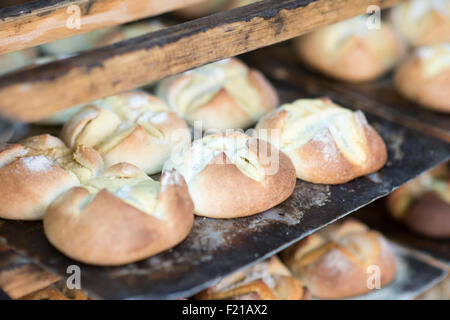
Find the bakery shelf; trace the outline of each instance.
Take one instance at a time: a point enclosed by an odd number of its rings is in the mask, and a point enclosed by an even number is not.
[[[368,120],[380,133],[387,144],[389,156],[388,163],[379,173],[357,179],[346,184],[332,186],[311,184],[298,180],[294,194],[282,204],[266,212],[247,218],[224,220],[219,220],[197,217],[192,233],[183,243],[171,250],[137,263],[112,268],[96,267],[80,264],[66,257],[49,244],[43,233],[41,222],[5,221],[0,227],[0,238],[8,245],[44,268],[62,277],[67,276],[66,269],[69,265],[75,264],[80,265],[83,276],[83,288],[94,298],[162,298],[166,299],[189,296],[205,288],[217,279],[245,266],[261,261],[311,233],[345,216],[363,206],[387,194],[410,179],[450,158],[450,144],[399,124],[368,114]],[[313,95],[303,90],[275,81],[282,103],[298,98]],[[352,107],[343,101],[336,100],[345,106]]]
[[[167,1],[153,0],[140,1],[136,0],[39,0],[11,7],[0,9],[0,55],[11,52],[35,46],[55,40],[68,37],[102,28],[125,23],[161,14],[201,2],[206,0],[173,0]],[[67,22],[71,15],[76,14],[75,7],[79,8],[80,18],[80,28],[67,28]]]
[[[247,55],[247,62],[255,68],[259,69],[271,78],[288,83],[313,95],[320,96],[329,96],[333,99],[340,100],[345,104],[361,109],[424,132],[444,140],[450,143],[450,115],[436,112],[420,107],[400,96],[393,86],[391,73],[378,80],[363,84],[348,84],[327,78],[302,67],[296,58],[290,43],[286,42]]]
[[[17,299],[36,291],[44,288],[60,280],[61,278],[51,273],[44,271],[31,262],[27,259],[3,245],[0,245],[0,287],[7,295],[13,299]]]
[[[326,25],[358,15],[366,13],[368,3],[364,0],[266,0],[250,5],[180,24],[130,40],[88,52],[69,58],[5,76],[0,78],[0,116],[25,121],[38,120],[56,111],[144,85],[170,75],[175,74],[214,61],[240,54],[292,38]],[[400,0],[377,0],[370,3],[385,9],[401,1]]]

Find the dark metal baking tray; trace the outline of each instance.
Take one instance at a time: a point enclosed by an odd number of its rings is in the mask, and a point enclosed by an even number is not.
[[[67,258],[50,245],[44,236],[41,222],[0,221],[0,237],[6,244],[44,268],[67,278],[67,267],[74,264],[80,266],[82,289],[86,290],[93,298],[126,299],[167,299],[190,296],[209,286],[220,278],[238,269],[258,262],[274,254],[313,232],[375,200],[387,194],[410,179],[448,159],[450,155],[450,144],[406,127],[383,119],[377,116],[368,115],[369,122],[378,130],[387,143],[389,156],[387,164],[380,172],[354,180],[346,184],[333,186],[312,184],[298,180],[294,193],[287,201],[272,209],[252,217],[230,220],[216,220],[197,217],[192,231],[188,238],[176,248],[140,262],[120,267],[95,267],[82,264]],[[286,102],[305,96],[305,92],[288,86],[279,85],[278,88],[282,101]],[[30,132],[38,132],[32,128]]]

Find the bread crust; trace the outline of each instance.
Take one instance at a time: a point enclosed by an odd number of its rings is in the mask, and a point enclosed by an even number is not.
[[[192,180],[188,181],[190,194],[195,206],[195,211],[197,215],[215,218],[233,218],[249,216],[269,209],[284,201],[293,193],[296,181],[295,174],[295,169],[288,157],[265,141],[254,139],[240,133],[234,133],[222,136],[231,141],[234,137],[246,140],[246,146],[250,152],[256,155],[262,167],[264,178],[260,181],[252,178],[242,172],[227,156],[224,152],[218,152],[214,157]],[[271,172],[273,161],[278,161],[278,168],[275,173]],[[213,135],[215,139],[220,139],[222,135]],[[186,159],[182,161],[195,161],[195,159]]]
[[[158,96],[168,102],[169,106],[181,114],[192,127],[196,121],[201,121],[203,130],[213,129],[218,130],[246,128],[253,124],[263,115],[274,109],[279,104],[279,99],[276,91],[263,74],[256,70],[250,69],[244,64],[236,58],[232,58],[225,62],[230,66],[238,67],[247,70],[247,80],[256,91],[259,97],[261,102],[258,108],[254,113],[239,106],[238,102],[226,88],[222,87],[209,101],[192,111],[182,111],[171,103],[179,93],[194,77],[192,73],[194,70],[162,81],[158,88]],[[217,63],[226,63],[222,61]]]
[[[44,231],[50,242],[59,250],[71,258],[84,263],[103,266],[121,265],[141,260],[166,250],[176,245],[185,239],[191,230],[193,223],[193,208],[184,179],[177,172],[164,172],[161,178],[162,182],[161,191],[159,195],[157,207],[165,215],[161,219],[140,210],[124,201],[105,189],[97,193],[90,202],[89,197],[89,191],[82,187],[75,187],[59,197],[50,205],[44,218]]]
[[[442,165],[431,171],[426,173],[402,186],[389,195],[387,199],[387,207],[390,213],[398,220],[404,223],[410,230],[419,235],[431,238],[442,239],[450,238],[450,174],[446,165]]]
[[[355,121],[359,122],[364,143],[364,152],[367,156],[363,163],[356,163],[344,155],[337,145],[329,129],[318,133],[305,144],[293,150],[289,150],[281,148],[292,161],[296,169],[297,178],[314,183],[327,184],[338,184],[345,183],[361,176],[377,171],[383,167],[387,160],[387,150],[384,142],[377,132],[366,122],[364,115],[360,112],[354,113]],[[277,147],[281,140],[280,134],[287,124],[290,112],[284,109],[280,109],[265,117],[256,125],[255,136],[260,136],[260,130],[267,130],[268,133],[273,132],[269,138],[270,141],[278,141]],[[331,100],[327,98],[321,98],[326,104],[332,104]],[[320,135],[320,139],[315,138]]]
[[[268,260],[246,269],[232,274],[226,277],[213,286],[194,297],[199,300],[305,300],[310,299],[309,293],[302,282],[298,279],[293,277],[289,271],[275,255]],[[269,286],[268,282],[272,283]]]
[[[340,299],[364,294],[370,291],[367,284],[369,278],[368,267],[373,266],[379,267],[380,273],[380,285],[384,286],[393,280],[396,274],[396,265],[395,258],[383,236],[377,232],[361,229],[356,222],[344,222],[342,227],[348,229],[343,232],[339,229],[332,231],[326,236],[315,234],[307,238],[283,253],[284,260],[293,273],[303,281],[315,297],[327,299]]]
[[[440,112],[450,113],[450,68],[430,77],[425,76],[424,71],[425,65],[425,61],[415,54],[406,60],[397,70],[394,77],[394,84],[399,93],[408,99],[426,108]]]
[[[190,141],[190,132],[185,122],[176,113],[171,111],[164,105],[166,109],[162,111],[143,110],[137,119],[125,119],[130,114],[136,111],[130,106],[134,98],[139,101],[147,100],[149,104],[164,104],[160,99],[139,91],[132,91],[113,96],[130,103],[116,108],[111,107],[107,109],[98,105],[93,105],[85,107],[65,124],[62,130],[61,137],[70,147],[74,148],[81,143],[93,147],[102,155],[106,167],[122,162],[127,162],[138,166],[148,174],[154,174],[160,172],[164,163],[168,158],[173,147],[179,143],[185,143]]]
[[[325,27],[325,29],[310,33],[295,40],[294,44],[295,50],[299,59],[310,67],[317,70],[326,75],[335,79],[353,83],[366,82],[377,78],[393,67],[395,63],[399,61],[406,52],[406,48],[399,38],[396,36],[390,26],[383,23],[380,30],[373,31],[384,41],[372,41],[366,37],[360,37],[356,35],[351,35],[335,48],[331,51],[326,49],[327,44],[326,32],[336,26]],[[378,52],[382,52],[386,57],[380,55]]]
[[[450,4],[444,4],[447,8],[446,15],[441,12],[437,12],[435,6],[432,11],[427,11],[426,8],[421,8],[424,13],[426,12],[425,16],[421,17],[420,19],[414,18],[410,11],[411,9],[411,2],[405,2],[393,8],[390,16],[393,24],[397,32],[411,45],[415,47],[427,46],[445,42],[450,42],[450,33],[447,31],[450,30],[450,15],[448,11],[450,8]]]
[[[41,220],[49,204],[59,195],[69,189],[80,184],[84,180],[94,176],[102,170],[104,164],[96,151],[81,145],[74,154],[57,138],[46,134],[27,138],[19,144],[6,145],[0,148],[0,217],[5,219],[24,220]]]

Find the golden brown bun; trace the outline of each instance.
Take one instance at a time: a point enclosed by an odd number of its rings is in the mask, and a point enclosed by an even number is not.
[[[268,141],[290,157],[296,169],[297,178],[314,183],[333,184],[345,183],[353,179],[376,171],[383,167],[387,159],[386,147],[382,139],[378,134],[368,123],[362,111],[353,112],[337,105],[327,98],[319,99],[302,99],[282,106],[275,111],[260,120],[253,135],[259,138]]]
[[[395,86],[400,93],[411,101],[433,110],[441,112],[450,113],[450,42],[429,47],[423,47],[418,50],[412,55],[397,69],[394,79]]]
[[[75,187],[57,198],[49,207],[44,218],[44,230],[47,237],[54,246],[69,257],[88,264],[99,265],[122,265],[143,259],[168,249],[180,243],[189,233],[193,224],[193,206],[184,179],[175,171],[167,171],[162,174],[161,183],[154,181],[138,168],[130,164],[120,163],[109,168],[101,177],[91,180],[82,187]]]
[[[340,80],[351,82],[362,82],[372,80],[387,72],[399,62],[406,52],[406,47],[393,31],[390,25],[382,22],[380,29],[370,30],[366,24],[369,17],[361,16],[326,27],[301,37],[295,40],[295,48],[298,56],[302,62],[330,77]]]
[[[6,219],[29,220],[38,220],[42,218],[49,204],[59,195],[69,189],[97,175],[103,168],[103,162],[100,156],[95,150],[81,145],[73,152],[64,145],[62,141],[48,134],[27,138],[18,144],[11,144],[0,147],[0,217]]]
[[[163,101],[142,91],[130,91],[94,102],[93,105],[87,106],[72,117],[64,126],[61,133],[62,138],[71,149],[81,144],[95,148],[103,157],[106,167],[122,162],[127,162],[137,166],[149,174],[154,174],[160,172],[164,163],[169,157],[172,149],[179,144],[190,142],[190,132],[185,122],[174,112],[170,111]]]
[[[299,279],[294,278],[290,272],[275,255],[269,259],[254,266],[232,274],[226,277],[213,286],[197,295],[195,298],[201,300],[302,300],[309,299],[309,294],[307,290]]]
[[[249,68],[237,59],[233,58],[214,63],[165,79],[159,83],[156,94],[168,104],[170,108],[177,112],[192,126],[199,120],[203,130],[216,129],[220,130],[229,129],[245,128],[257,122],[260,117],[274,109],[278,104],[278,97],[276,91],[267,80],[259,71]]]
[[[271,208],[287,199],[293,192],[296,181],[294,167],[288,157],[266,142],[252,138],[238,132],[224,134],[214,134],[195,141],[190,147],[180,151],[180,155],[175,155],[166,163],[165,168],[176,168],[185,178],[189,187],[189,191],[194,203],[196,215],[214,218],[234,218],[247,216],[262,212]]]
[[[416,47],[432,45],[444,42],[450,42],[450,0],[414,0],[412,1],[404,1],[391,10],[391,20],[397,32],[411,45]]]
[[[396,274],[396,265],[395,258],[389,247],[388,243],[380,233],[370,230],[364,225],[356,221],[348,220],[339,225],[334,224],[323,231],[314,234],[301,241],[297,244],[287,249],[283,254],[284,260],[293,273],[301,279],[315,297],[329,299],[338,299],[360,295],[369,292],[367,282],[370,275],[367,271],[369,266],[376,266],[380,268],[380,285],[384,286],[393,280]]]
[[[424,174],[401,187],[388,196],[387,201],[387,205],[390,212],[395,218],[403,222],[414,232],[421,235],[432,238],[450,238],[450,174],[445,164],[429,172]]]

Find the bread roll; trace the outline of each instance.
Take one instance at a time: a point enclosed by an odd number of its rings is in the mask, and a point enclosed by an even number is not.
[[[268,141],[287,155],[292,161],[296,169],[297,178],[310,182],[326,184],[336,184],[345,183],[353,179],[376,171],[383,167],[387,159],[386,145],[376,131],[368,124],[364,114],[360,111],[353,112],[337,105],[327,98],[319,99],[301,99],[282,106],[259,121],[254,132],[255,137]]]
[[[236,272],[224,278],[214,285],[196,296],[195,298],[201,300],[300,300],[309,299],[309,294],[307,290],[299,279],[294,278],[289,270],[275,255],[269,259],[241,271]]]
[[[404,62],[397,70],[394,77],[394,81],[397,91],[410,100],[425,107],[439,112],[450,113],[450,42],[428,47],[423,47],[419,49]]]
[[[187,182],[197,215],[215,218],[234,218],[252,215],[269,209],[282,202],[292,194],[296,183],[295,170],[289,158],[266,142],[252,138],[238,132],[223,134],[217,134],[206,136],[202,139],[195,140],[190,147],[185,148],[172,156],[164,166],[168,169],[174,168],[183,175]]]
[[[160,172],[164,163],[170,155],[172,149],[179,144],[190,143],[190,132],[185,122],[174,112],[170,111],[163,101],[142,91],[131,91],[94,102],[93,104],[84,108],[69,120],[63,127],[61,136],[68,146],[75,149],[80,143],[94,148],[103,156],[106,167],[122,162],[127,162],[137,166],[149,174],[154,174]]]
[[[369,229],[364,225],[356,221],[348,220],[341,224],[333,224],[322,231],[313,234],[283,252],[282,257],[293,273],[300,278],[315,297],[329,299],[338,299],[360,295],[369,292],[368,284],[369,278],[372,274],[368,268],[376,265],[380,271],[380,285],[385,286],[395,278],[396,272],[396,266],[395,257],[391,251],[388,243],[380,233]]]
[[[404,1],[396,6],[391,11],[391,19],[396,30],[409,44],[415,47],[426,46],[432,45],[444,42],[450,42],[450,0],[414,0],[412,1]]]
[[[357,83],[372,80],[384,74],[397,64],[406,52],[406,47],[396,35],[389,24],[382,22],[380,29],[371,29],[367,26],[368,16],[361,16],[325,27],[301,37],[295,40],[295,49],[300,60],[313,68],[330,77],[340,80]]]
[[[58,197],[49,207],[44,218],[44,230],[47,237],[54,246],[69,257],[87,264],[100,265],[121,265],[137,261],[171,248],[181,242],[189,233],[193,224],[193,206],[184,179],[175,171],[164,172],[161,178],[161,183],[153,180],[137,167],[126,163],[119,163],[107,169],[103,175],[86,183],[81,187],[75,187]]]
[[[398,220],[403,222],[414,232],[421,235],[432,238],[450,238],[450,173],[445,165],[434,170],[424,174],[401,187],[388,196],[387,201],[388,208],[392,215]]]
[[[238,60],[234,58],[210,64],[163,80],[158,86],[157,95],[168,103],[170,108],[177,112],[191,125],[200,120],[203,130],[216,129],[220,130],[229,129],[245,128],[257,122],[260,117],[274,109],[278,104],[278,97],[276,91],[260,72],[249,68]]]
[[[76,148],[74,152],[67,148],[62,141],[48,134],[44,134],[25,139],[18,144],[8,144],[0,148],[0,179],[1,183],[0,202],[0,217],[6,219],[29,220],[38,220],[42,218],[49,204],[59,195],[67,190],[96,176],[103,168],[103,162],[100,156],[95,150],[81,145]]]

